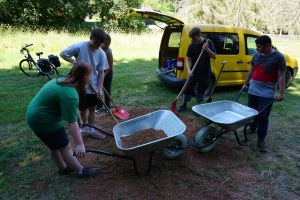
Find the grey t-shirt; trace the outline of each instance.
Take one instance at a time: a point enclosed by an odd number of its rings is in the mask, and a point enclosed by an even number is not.
[[[71,57],[75,56],[76,60],[80,60],[84,61],[88,63],[93,67],[93,71],[91,79],[94,86],[97,91],[98,87],[98,73],[105,70],[109,68],[107,57],[104,51],[100,48],[94,51],[89,47],[89,42],[87,41],[83,41],[72,45],[67,48],[63,51],[67,56]],[[86,88],[87,93],[92,94],[94,94],[93,90],[87,85]]]

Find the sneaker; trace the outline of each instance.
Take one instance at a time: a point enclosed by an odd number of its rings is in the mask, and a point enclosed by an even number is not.
[[[178,112],[182,112],[186,110],[187,107],[185,103],[183,103],[178,110]]]
[[[82,138],[84,138],[85,134],[85,129],[80,128],[80,133]]]
[[[256,134],[256,130],[251,130],[253,129],[249,128],[246,130],[246,132],[248,135],[255,134]]]
[[[267,153],[268,151],[268,149],[266,145],[264,140],[258,140],[258,148],[259,148],[261,153]]]
[[[95,131],[96,132],[90,133],[89,132],[89,136],[93,138],[100,139],[105,139],[105,135],[103,134],[101,134]]]
[[[70,168],[67,166],[67,167],[61,170],[60,168],[58,171],[59,175],[62,176],[70,173],[74,171],[74,170]]]
[[[102,110],[102,108],[99,108],[95,110],[95,113],[99,114]]]
[[[100,169],[98,168],[91,168],[85,167],[82,169],[82,173],[80,174],[77,173],[77,178],[90,178],[94,177],[99,173]]]

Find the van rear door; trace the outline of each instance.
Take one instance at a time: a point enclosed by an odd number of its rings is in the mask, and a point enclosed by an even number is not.
[[[174,25],[175,26],[183,25],[184,23],[181,21],[177,19],[167,15],[161,13],[156,11],[152,11],[139,9],[135,9],[131,8],[126,11],[126,15],[130,16],[131,17],[141,18],[143,19],[152,20],[164,23],[170,26]]]

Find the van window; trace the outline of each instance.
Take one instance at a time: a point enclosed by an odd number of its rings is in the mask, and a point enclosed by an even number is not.
[[[255,55],[253,54],[257,53],[255,40],[259,37],[258,36],[246,35],[245,34],[246,48],[246,55]]]
[[[181,32],[173,32],[170,34],[170,38],[168,43],[168,47],[175,47],[179,48],[180,44]]]
[[[205,33],[203,31],[202,36],[211,40],[212,40],[215,46],[216,52],[219,55],[225,54],[228,55],[235,55],[239,53],[239,43],[238,34],[234,33],[211,33],[213,32]]]

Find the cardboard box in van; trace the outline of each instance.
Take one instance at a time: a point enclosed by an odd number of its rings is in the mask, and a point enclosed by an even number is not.
[[[185,24],[181,21],[177,19],[159,12],[136,9],[131,9],[127,10],[127,15],[134,17],[161,22],[167,24],[164,29],[159,51],[158,66],[156,73],[162,74],[157,77],[168,85],[179,88],[182,88],[187,78],[187,71],[185,68],[186,53],[191,40],[188,35],[190,30],[194,27],[199,27],[202,33],[202,37],[210,39],[214,44],[217,54],[217,59],[211,61],[212,74],[210,87],[207,89],[206,94],[209,94],[219,74],[223,61],[227,61],[218,80],[217,86],[227,86],[242,85],[250,68],[250,63],[254,54],[257,52],[256,49],[255,39],[259,37],[261,34],[253,30],[245,28],[239,27],[220,25],[190,24]],[[295,77],[298,71],[298,63],[296,59],[284,54],[287,66],[286,77],[286,88]],[[172,71],[167,74],[166,71]]]

